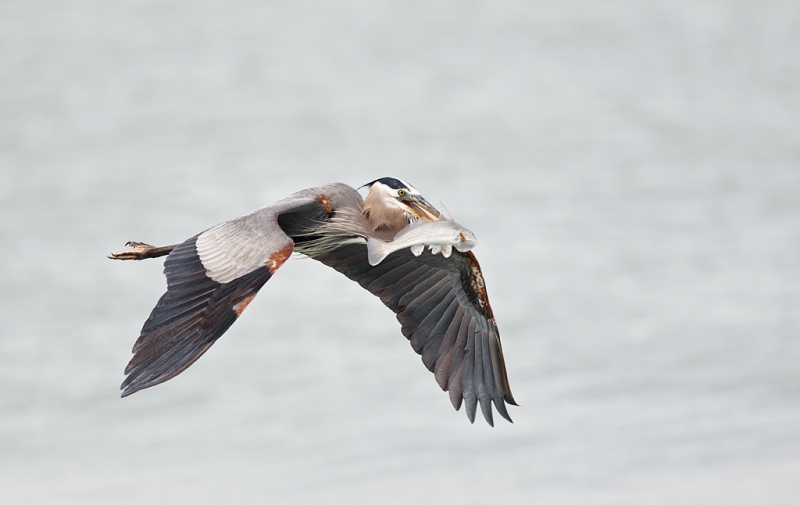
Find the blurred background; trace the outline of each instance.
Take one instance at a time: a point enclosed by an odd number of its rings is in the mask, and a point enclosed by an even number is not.
[[[228,503],[487,503],[796,503],[800,487],[800,5],[795,1],[564,1],[132,1],[128,2],[5,0],[0,7],[0,502],[29,504]],[[121,400],[117,389],[139,329],[165,287],[161,261],[119,263],[104,258],[129,240],[168,245],[306,187],[337,180],[357,186],[388,174],[406,179],[480,237],[477,249],[503,340],[512,388],[521,405],[493,429],[454,410],[380,301],[339,274],[311,260],[292,260],[268,283],[239,322],[193,367],[168,383]]]

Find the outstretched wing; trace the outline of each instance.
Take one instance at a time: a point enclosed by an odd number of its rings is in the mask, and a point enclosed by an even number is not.
[[[124,371],[127,376],[121,387],[123,397],[173,378],[195,362],[238,318],[260,289],[291,254],[295,244],[278,224],[278,217],[296,216],[296,223],[323,218],[331,209],[326,198],[313,196],[315,190],[307,190],[248,214],[211,228],[175,247],[166,258],[164,269],[168,287],[145,323],[133,348],[134,355]]]
[[[369,266],[366,246],[359,244],[345,246],[314,258],[344,274],[381,299],[386,306],[396,313],[403,335],[409,339],[413,349],[422,356],[423,363],[434,374],[440,387],[449,393],[452,404],[458,411],[463,401],[470,421],[474,422],[477,403],[481,406],[482,413],[489,424],[493,426],[492,403],[504,419],[510,420],[505,403],[516,405],[510,390],[498,331],[487,295],[479,264],[471,252],[461,253],[455,250],[449,258],[425,252],[417,258],[407,249],[392,253],[376,266]]]

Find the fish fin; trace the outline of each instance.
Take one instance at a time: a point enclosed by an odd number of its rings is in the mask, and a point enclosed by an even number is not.
[[[424,250],[424,244],[419,244],[410,247],[411,252],[416,256],[420,256]]]
[[[452,252],[452,246],[450,245],[444,245],[442,246],[441,247],[441,253],[444,258],[448,258],[451,256]]]
[[[451,214],[445,206],[443,202],[440,201],[441,209],[440,213],[442,217],[442,220],[453,221],[454,221]]]
[[[442,251],[442,247],[439,245],[432,245],[428,248],[430,248],[432,254],[435,255],[441,252]]]
[[[387,247],[387,243],[371,237],[367,239],[368,259],[370,266],[377,266],[388,254],[386,251]]]

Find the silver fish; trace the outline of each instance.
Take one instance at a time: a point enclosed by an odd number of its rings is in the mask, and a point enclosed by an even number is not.
[[[476,246],[478,240],[472,232],[452,220],[443,219],[436,221],[417,221],[398,232],[392,241],[386,242],[371,237],[367,239],[368,257],[370,265],[375,266],[391,253],[408,247],[415,256],[419,256],[424,250],[425,246],[429,246],[433,254],[441,253],[444,257],[450,257],[453,246],[462,253]]]

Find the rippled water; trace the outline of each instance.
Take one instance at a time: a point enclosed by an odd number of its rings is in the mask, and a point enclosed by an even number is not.
[[[796,2],[483,2],[86,2],[5,1],[0,6],[0,356],[0,500],[4,503],[410,503],[486,503],[793,503],[800,492],[800,127],[799,7]],[[450,403],[404,339],[391,312],[355,284],[312,260],[292,260],[270,281],[239,322],[193,367],[171,382],[121,400],[117,388],[138,330],[164,288],[160,261],[117,263],[104,258],[130,239],[167,245],[305,187],[334,180],[359,185],[387,174],[404,178],[478,235],[478,249],[504,344],[513,392],[522,406],[511,411],[516,424],[472,425]]]

